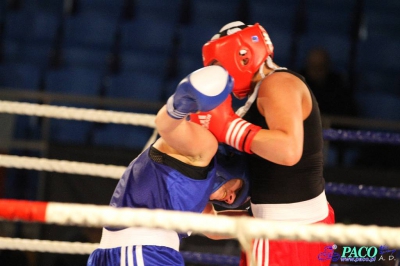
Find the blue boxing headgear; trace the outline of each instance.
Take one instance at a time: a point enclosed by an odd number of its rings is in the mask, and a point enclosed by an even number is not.
[[[224,184],[230,180],[235,179],[241,179],[243,183],[242,187],[236,196],[235,201],[231,204],[222,201],[214,200],[209,201],[214,204],[220,205],[221,207],[228,208],[232,209],[237,208],[246,202],[249,198],[249,180],[247,170],[247,166],[244,154],[224,144],[219,144],[218,151],[216,155],[216,180],[214,184],[213,191],[214,192],[218,189]]]

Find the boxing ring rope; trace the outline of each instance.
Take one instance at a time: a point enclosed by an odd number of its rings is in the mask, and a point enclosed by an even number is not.
[[[29,103],[23,103],[0,100],[0,112],[23,115],[41,116],[62,119],[90,121],[105,123],[110,123],[127,124],[155,128],[154,119],[156,115],[128,113],[126,112],[108,111],[71,107],[44,105]],[[358,141],[362,141],[372,143],[379,143],[400,144],[400,134],[365,131],[337,130],[327,129],[323,132],[325,140]],[[147,148],[157,137],[157,133],[155,129],[153,134],[143,148]]]
[[[0,154],[0,166],[11,168],[28,169],[41,171],[45,171],[63,173],[95,176],[107,178],[120,179],[126,167],[121,166],[105,165],[103,164],[87,163],[71,161],[40,158],[21,156]]]
[[[93,250],[97,248],[98,244],[94,243],[67,242],[42,240],[14,238],[0,237],[0,250],[16,250],[36,252],[43,252],[65,254],[70,254],[89,255]],[[218,264],[227,266],[230,265],[239,265],[239,257],[231,255],[220,255],[209,253],[204,253],[184,251],[180,251],[185,260],[193,263]]]
[[[132,226],[156,228],[160,228],[182,232],[191,232],[195,234],[207,233],[235,237],[246,247],[250,240],[256,238],[283,239],[325,242],[333,242],[339,244],[362,245],[380,245],[384,243],[393,248],[400,248],[400,239],[396,236],[400,235],[400,228],[395,228],[372,225],[367,226],[336,224],[332,225],[322,224],[303,225],[284,222],[274,222],[252,217],[236,217],[207,215],[195,213],[155,209],[151,210],[142,208],[117,208],[109,206],[98,206],[90,204],[79,204],[2,199],[0,203],[0,217],[8,220],[36,222],[61,225],[71,225],[91,227],[128,227]]]
[[[360,141],[368,143],[389,144],[396,145],[400,145],[400,134],[388,132],[360,131],[362,130],[346,130],[324,129],[323,134],[324,140],[331,141]]]
[[[336,224],[332,225],[288,225],[281,223],[277,224],[256,218],[242,217],[228,217],[204,215],[161,210],[131,209],[117,209],[107,206],[101,206],[77,204],[66,204],[51,202],[37,202],[0,200],[0,217],[12,220],[32,221],[65,225],[72,225],[96,227],[108,226],[149,226],[175,230],[184,232],[191,231],[196,234],[205,232],[229,235],[238,239],[245,247],[248,243],[249,239],[263,237],[274,239],[279,239],[283,238],[297,240],[333,242],[340,244],[368,245],[380,245],[384,243],[394,248],[400,248],[400,240],[393,237],[400,234],[400,228]],[[154,128],[154,115],[97,110],[80,108],[0,101],[0,112],[22,115],[41,116],[50,118],[80,120],[107,123],[129,124]],[[87,175],[109,178],[119,179],[126,167],[118,166],[97,164],[8,155],[0,155],[0,166],[15,168],[20,168],[63,173]],[[0,238],[0,249],[15,249],[48,252],[88,254],[98,245],[89,243],[74,243],[55,241]],[[400,134],[354,130],[338,130],[328,129],[323,131],[325,140],[354,141],[362,141],[372,143],[388,143],[396,145],[400,145]],[[395,199],[400,199],[400,188],[393,188],[327,183],[326,188],[327,193],[345,195]],[[214,224],[213,229],[204,225]],[[182,220],[189,223],[182,224]],[[157,137],[154,133],[152,138]]]
[[[155,115],[131,113],[116,111],[108,111],[73,107],[57,106],[29,103],[23,103],[0,100],[0,112],[13,114],[24,115],[38,116],[50,118],[88,121],[104,123],[131,124],[129,125],[143,126],[155,128],[155,122],[154,124]],[[400,134],[387,132],[379,132],[355,130],[339,130],[327,129],[323,132],[325,140],[331,140],[362,141],[372,143],[386,143],[400,145]]]
[[[68,242],[43,240],[27,239],[12,238],[0,237],[0,249],[17,250],[36,252],[44,252],[66,254],[72,254],[87,255],[97,248],[98,244],[92,243]],[[196,252],[180,251],[185,259],[186,260],[195,263],[201,262],[207,264],[235,265],[239,265],[239,259],[237,256],[227,255],[218,255],[210,253],[202,253]]]
[[[11,168],[25,169],[72,174],[87,175],[106,178],[119,179],[122,175],[126,167],[121,166],[107,165],[91,163],[87,163],[70,161],[41,158],[0,154],[0,166]],[[328,194],[333,194],[353,196],[360,196],[378,198],[384,198],[400,200],[400,188],[357,185],[353,185],[340,183],[327,182],[325,189]]]
[[[156,115],[144,114],[140,114],[116,111],[108,111],[73,107],[57,106],[30,103],[26,103],[7,101],[0,100],[0,112],[14,114],[23,115],[38,116],[50,118],[63,119],[78,120],[105,123],[110,123],[127,124],[139,126],[144,126],[154,128],[155,126],[154,120]]]
[[[0,237],[0,249],[17,250],[29,251],[36,252],[61,253],[62,254],[79,254],[83,255],[90,254],[99,244],[91,243],[70,242],[56,241],[43,240],[29,239],[11,238],[5,237]]]

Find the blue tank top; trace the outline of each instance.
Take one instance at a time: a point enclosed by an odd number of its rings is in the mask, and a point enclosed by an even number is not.
[[[116,207],[159,209],[185,211],[200,213],[203,211],[208,201],[213,189],[215,173],[215,167],[211,167],[206,179],[200,180],[193,179],[166,165],[156,162],[149,157],[149,149],[146,149],[135,159],[128,166],[118,184],[111,199],[110,205]]]

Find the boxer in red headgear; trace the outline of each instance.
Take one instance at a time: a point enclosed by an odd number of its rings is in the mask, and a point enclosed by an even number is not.
[[[250,84],[255,72],[257,72],[267,59],[268,57],[273,55],[273,45],[265,29],[257,23],[251,26],[247,26],[239,22],[234,22],[228,24],[221,29],[220,33],[216,34],[212,39],[203,46],[203,61],[205,66],[213,64],[214,61],[223,62],[223,66],[230,74],[234,78],[235,82],[233,90],[234,95],[239,98],[243,98],[247,96],[250,90]]]
[[[324,187],[325,183],[323,175],[323,143],[321,119],[317,101],[303,77],[297,73],[279,66],[272,60],[274,48],[270,39],[264,28],[258,24],[250,25],[237,21],[226,25],[208,42],[203,47],[203,61],[205,66],[215,64],[224,67],[233,78],[235,83],[232,92],[238,99],[247,98],[246,104],[235,112],[231,108],[231,97],[226,98],[225,102],[209,112],[201,112],[191,115],[191,120],[199,123],[207,116],[207,123],[203,123],[216,137],[220,141],[246,153],[250,183],[251,212],[256,217],[271,221],[285,221],[299,224],[334,223],[334,213],[326,198]],[[279,241],[264,239],[254,239],[252,257],[257,261],[257,265],[270,266],[283,265],[309,266],[330,265],[330,255],[322,254],[331,243],[311,243],[303,241]],[[243,256],[240,265],[250,265],[251,258]]]

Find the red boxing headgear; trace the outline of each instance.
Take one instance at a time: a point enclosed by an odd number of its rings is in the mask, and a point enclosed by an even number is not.
[[[273,57],[273,45],[268,34],[262,26],[258,24],[248,26],[241,22],[237,21],[228,24],[221,28],[220,32],[204,45],[202,50],[204,67],[217,61],[223,66],[234,79],[234,85],[233,92],[236,97],[241,99],[247,96],[250,91],[251,81],[254,75],[269,56]]]

